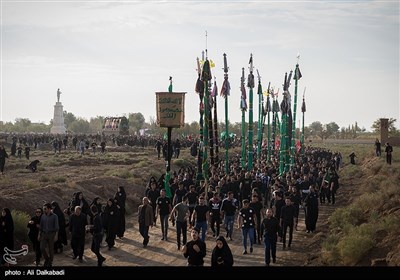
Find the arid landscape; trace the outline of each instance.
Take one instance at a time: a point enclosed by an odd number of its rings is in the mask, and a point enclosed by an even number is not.
[[[176,246],[176,229],[170,224],[168,241],[161,241],[161,232],[159,224],[150,229],[150,242],[146,249],[142,247],[142,238],[138,232],[137,209],[141,198],[144,194],[146,184],[151,176],[159,177],[165,170],[165,161],[157,159],[156,150],[148,148],[144,149],[127,147],[107,147],[105,155],[98,153],[94,155],[89,151],[82,156],[72,149],[62,150],[60,154],[56,154],[48,146],[44,146],[32,152],[30,160],[11,157],[6,161],[5,174],[0,177],[0,205],[19,212],[18,217],[14,217],[17,248],[22,244],[30,244],[26,235],[26,223],[36,207],[40,206],[45,202],[58,201],[62,209],[66,207],[74,192],[82,191],[89,202],[96,196],[101,196],[103,203],[116,192],[118,186],[124,186],[127,193],[127,229],[123,240],[117,238],[115,247],[110,251],[102,247],[102,253],[107,259],[103,266],[186,266],[186,260]],[[400,210],[398,193],[394,195],[389,193],[391,189],[399,188],[400,179],[398,153],[395,149],[393,166],[389,166],[384,163],[384,158],[374,158],[369,146],[359,144],[356,150],[358,154],[357,165],[351,166],[347,164],[348,160],[344,155],[345,163],[341,171],[341,186],[338,192],[336,205],[322,204],[320,209],[316,233],[305,233],[304,212],[300,212],[298,231],[294,231],[294,240],[291,250],[282,250],[282,243],[278,243],[276,266],[377,265],[400,265],[400,244],[397,236]],[[334,210],[344,209],[358,200],[361,195],[368,191],[371,199],[375,189],[382,188],[381,183],[388,179],[392,184],[387,186],[388,192],[387,203],[376,198],[372,198],[375,205],[380,207],[380,212],[374,212],[375,220],[384,220],[395,225],[380,229],[378,233],[373,235],[374,240],[373,245],[356,260],[348,256],[342,251],[348,248],[337,240],[331,243],[340,246],[335,249],[326,242],[333,238],[338,238],[351,229],[347,228],[342,229],[334,228],[337,219],[347,222]],[[234,266],[264,266],[264,248],[262,243],[255,245],[253,254],[242,255],[243,250],[240,231],[235,228],[233,240],[228,242],[234,254]],[[87,235],[83,264],[72,259],[72,251],[68,243],[63,253],[55,255],[54,266],[96,266],[97,262],[95,256],[90,250],[91,235]],[[190,156],[188,150],[183,150],[181,158],[172,160],[172,170],[187,164],[195,164],[194,158]],[[211,230],[206,237],[207,251],[205,266],[210,266],[211,251],[215,244]],[[34,256],[31,251],[27,256],[19,257],[17,265],[33,266]],[[363,221],[357,221],[354,226],[369,222],[370,213],[366,210],[360,209],[361,213],[352,213],[355,220],[357,215],[364,216]],[[33,159],[41,160],[37,172],[33,173],[24,168]],[[334,146],[345,155],[352,147],[343,144]],[[225,230],[221,227],[221,234],[225,235]]]

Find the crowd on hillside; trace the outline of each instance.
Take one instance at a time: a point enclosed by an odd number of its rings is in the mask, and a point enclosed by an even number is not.
[[[277,244],[281,244],[281,250],[289,250],[299,244],[293,244],[293,235],[298,229],[299,216],[304,217],[306,232],[311,235],[316,232],[320,206],[324,204],[336,205],[336,193],[339,188],[339,171],[343,164],[342,154],[324,149],[307,147],[304,152],[296,155],[294,165],[290,166],[289,171],[279,174],[279,154],[277,150],[268,160],[264,149],[261,160],[256,159],[252,169],[242,168],[239,155],[233,156],[230,160],[227,174],[223,161],[211,167],[208,174],[199,174],[195,166],[185,166],[171,172],[171,179],[165,183],[165,173],[158,178],[150,177],[137,212],[137,219],[142,240],[143,247],[147,247],[150,241],[149,227],[158,225],[163,241],[168,241],[170,224],[176,228],[176,246],[187,260],[188,265],[203,265],[207,243],[214,242],[211,259],[211,266],[234,265],[233,255],[229,247],[232,242],[240,242],[233,239],[235,230],[240,230],[242,238],[243,255],[252,254],[254,246],[264,243],[266,266],[277,261]],[[105,259],[101,254],[101,247],[107,247],[109,251],[114,248],[116,238],[123,240],[125,230],[134,230],[125,228],[125,207],[127,195],[123,186],[119,186],[113,198],[96,197],[88,201],[82,192],[74,193],[70,202],[50,202],[34,210],[34,214],[27,225],[31,242],[36,255],[36,265],[40,265],[42,260],[45,267],[52,266],[55,253],[60,253],[69,243],[73,251],[72,258],[83,262],[86,235],[91,232],[92,240],[90,248],[97,256],[98,263],[101,267]],[[14,225],[10,209],[4,207],[0,219],[0,251],[5,253],[4,248],[14,249]],[[175,157],[179,157],[180,142],[176,139],[173,151]],[[163,145],[156,145],[163,140],[156,140],[154,147],[158,152],[159,159]],[[0,157],[5,149],[0,146]],[[6,263],[2,257],[2,264]]]

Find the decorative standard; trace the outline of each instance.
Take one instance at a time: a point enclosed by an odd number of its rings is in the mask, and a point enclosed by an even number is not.
[[[171,142],[171,138],[172,128],[180,128],[184,126],[184,108],[185,96],[186,92],[172,92],[172,77],[170,77],[170,84],[167,92],[156,92],[156,101],[157,123],[160,127],[167,127],[168,131],[167,136],[168,147],[167,152],[166,174],[165,179],[165,188],[167,197],[171,198],[172,196],[171,191],[169,185],[171,165],[172,151]]]

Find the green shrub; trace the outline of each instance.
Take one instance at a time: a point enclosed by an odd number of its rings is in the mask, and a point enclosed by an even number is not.
[[[354,228],[349,234],[344,236],[338,244],[338,247],[340,254],[342,260],[345,265],[355,265],[372,249],[375,244],[373,237],[375,232],[374,226],[370,224],[366,225],[366,224]]]
[[[66,182],[66,178],[64,177],[55,177],[54,180],[55,183],[62,183]]]
[[[45,183],[50,181],[50,178],[47,176],[44,175],[39,178],[39,182],[41,182]]]
[[[148,161],[146,160],[142,160],[134,165],[136,166],[134,167],[139,168],[148,167],[149,165]]]
[[[14,234],[15,240],[24,243],[28,241],[28,237],[27,232],[28,232],[27,225],[30,219],[30,215],[25,212],[20,211],[16,210],[12,210],[11,213],[13,219],[14,225]]]
[[[366,212],[372,209],[378,208],[385,202],[383,193],[379,191],[371,193],[365,193],[355,200],[354,204],[354,208],[360,208],[362,212]]]
[[[359,224],[363,219],[365,219],[363,212],[360,208],[352,205],[353,206],[342,208],[336,209],[332,214],[330,218],[329,219],[332,228],[337,228],[342,229],[344,228],[346,224],[355,225]]]
[[[334,265],[339,264],[341,259],[340,257],[340,253],[337,245],[340,240],[340,235],[336,233],[331,233],[322,244],[322,254],[323,262],[327,264],[328,265]]]
[[[27,180],[26,182],[25,180],[25,185],[27,189],[32,189],[39,188],[40,186],[38,182],[31,180]]]
[[[114,169],[106,172],[105,174],[109,176],[113,176],[122,178],[127,179],[132,177],[132,175],[130,171],[125,169]]]

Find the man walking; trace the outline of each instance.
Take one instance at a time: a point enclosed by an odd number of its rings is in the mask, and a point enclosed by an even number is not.
[[[387,164],[391,165],[392,161],[392,156],[393,148],[389,143],[388,141],[386,144],[385,153],[386,151],[386,160]]]
[[[154,220],[153,208],[150,203],[149,198],[144,196],[142,200],[143,204],[139,206],[138,211],[139,227],[139,231],[143,238],[143,247],[146,247],[149,241],[149,236],[148,234],[150,225],[152,228]]]
[[[73,259],[75,259],[79,256],[79,262],[82,263],[83,261],[83,257],[85,241],[85,235],[86,231],[87,219],[86,215],[84,213],[83,214],[80,206],[76,206],[74,212],[71,216],[70,220],[69,229],[71,233],[71,246],[73,250]]]
[[[58,217],[51,211],[52,207],[50,203],[46,203],[43,207],[44,213],[41,217],[40,224],[40,232],[38,238],[40,242],[40,248],[43,256],[45,260],[44,265],[46,267],[52,267],[53,260],[54,254],[54,243],[58,238],[59,225],[58,221]],[[47,254],[46,247],[48,247],[48,252]]]
[[[93,223],[94,224],[89,227],[91,232],[93,236],[91,247],[91,251],[96,255],[98,262],[98,267],[101,267],[103,262],[107,259],[101,255],[100,250],[100,245],[102,241],[103,237],[103,224],[101,215],[98,212],[97,206],[96,205],[92,205],[91,207],[91,211],[94,216],[93,219]]]
[[[273,215],[272,209],[268,208],[266,211],[266,218],[264,218],[261,224],[261,233],[264,237],[265,251],[265,262],[266,266],[269,266],[271,259],[271,254],[272,256],[272,262],[275,263],[276,261],[276,253],[277,235],[279,228],[279,222]]]

